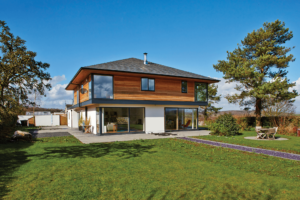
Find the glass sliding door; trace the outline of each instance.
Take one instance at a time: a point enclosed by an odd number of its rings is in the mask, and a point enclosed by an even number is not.
[[[176,108],[165,108],[165,127],[166,131],[177,130],[177,123],[178,119],[177,121],[178,109]]]
[[[144,108],[129,108],[130,110],[130,132],[140,132],[144,131]]]
[[[197,129],[197,109],[189,109],[179,108],[179,118],[178,116],[179,122],[179,129]]]
[[[191,130],[196,129],[198,128],[197,123],[198,114],[197,113],[197,109],[195,108],[190,108],[192,109],[186,108],[165,108],[165,127],[166,131],[179,130]]]
[[[104,117],[103,124],[103,129],[102,133],[113,133],[128,132],[128,127],[129,119],[128,112],[128,108],[103,108],[104,115],[102,116]]]

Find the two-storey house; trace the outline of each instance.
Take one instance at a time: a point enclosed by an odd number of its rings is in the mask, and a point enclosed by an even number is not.
[[[82,66],[65,89],[74,91],[74,98],[73,105],[68,108],[68,126],[74,128],[78,127],[78,121],[81,115],[85,119],[90,118],[92,133],[97,134],[134,133],[140,132],[147,133],[155,133],[178,130],[192,130],[198,128],[198,107],[207,105],[208,97],[208,84],[218,82],[219,80],[173,68],[147,61],[147,55],[145,52],[143,60],[131,58],[84,67]]]

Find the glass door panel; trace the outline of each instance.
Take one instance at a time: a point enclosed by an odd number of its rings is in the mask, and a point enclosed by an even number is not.
[[[104,119],[103,130],[103,134],[108,133],[113,133],[128,132],[128,127],[129,117],[128,108],[103,108],[104,112]]]
[[[177,121],[178,109],[176,108],[166,108],[165,111],[165,127],[166,131],[177,130]]]
[[[130,108],[130,132],[140,132],[144,131],[144,108]]]
[[[197,109],[189,109],[179,108],[179,116],[178,114],[179,128],[180,130],[185,129],[197,129]]]

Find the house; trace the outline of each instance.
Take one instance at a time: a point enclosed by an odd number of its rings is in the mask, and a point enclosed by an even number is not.
[[[80,115],[84,119],[90,118],[91,132],[99,135],[121,133],[157,133],[178,130],[194,130],[198,128],[198,107],[207,105],[208,93],[207,95],[208,84],[219,82],[219,80],[154,63],[147,60],[147,53],[144,53],[144,60],[131,58],[100,64],[85,67],[81,67],[65,89],[73,91],[73,100],[74,104],[68,108],[68,127],[77,128]]]

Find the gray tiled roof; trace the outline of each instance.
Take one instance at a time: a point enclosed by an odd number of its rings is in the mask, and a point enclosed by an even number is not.
[[[138,59],[134,58],[130,58],[126,59],[120,60],[99,64],[84,67],[82,68],[96,69],[107,70],[118,71],[127,72],[142,73],[149,74],[162,75],[173,76],[191,78],[204,79],[208,80],[219,81],[219,80],[189,72],[162,65],[151,62],[149,62],[149,60],[147,65],[145,65],[143,60]]]

